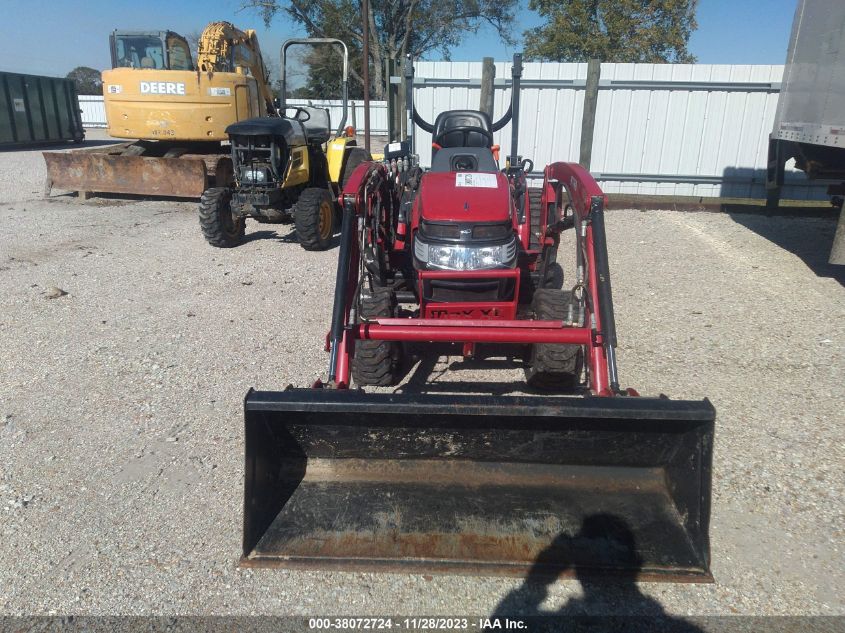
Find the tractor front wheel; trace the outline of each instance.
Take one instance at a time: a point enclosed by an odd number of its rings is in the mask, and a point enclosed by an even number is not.
[[[335,205],[330,192],[326,189],[313,187],[303,190],[295,206],[294,213],[295,230],[300,244],[303,249],[311,251],[324,250],[329,248],[334,231],[335,221]]]
[[[401,363],[401,343],[393,341],[367,340],[356,340],[351,365],[352,381],[359,386],[390,386],[398,383]],[[370,297],[362,297],[360,304],[360,314],[362,318],[393,317],[396,311],[396,300],[393,291],[389,289],[376,289]]]
[[[202,195],[199,210],[199,220],[201,229],[206,240],[212,246],[223,248],[235,247],[243,242],[245,234],[245,217],[237,217],[233,214],[231,205],[232,191],[227,188],[209,188]]]
[[[577,386],[580,376],[583,359],[583,348],[577,345],[535,344],[530,347],[530,357],[525,370],[527,384],[533,388],[544,391],[571,391]],[[554,289],[542,288],[534,292],[532,307],[536,319],[553,321],[566,319],[571,292]]]

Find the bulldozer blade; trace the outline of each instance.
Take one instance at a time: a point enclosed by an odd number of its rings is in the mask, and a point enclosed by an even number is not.
[[[170,158],[113,155],[105,152],[72,151],[68,152],[43,152],[47,167],[47,195],[51,189],[86,192],[103,192],[186,198],[199,198],[208,185],[207,165],[202,159]]]
[[[342,390],[292,389],[282,392],[250,392],[245,399],[246,470],[242,566],[527,576],[620,575],[648,581],[711,582],[708,532],[715,411],[710,402],[626,397],[598,398],[513,397],[376,394]]]

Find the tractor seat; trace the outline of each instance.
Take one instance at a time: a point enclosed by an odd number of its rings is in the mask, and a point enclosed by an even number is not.
[[[433,155],[430,171],[435,172],[471,172],[494,173],[498,172],[498,166],[491,151],[486,148],[464,147],[444,148],[436,151]]]
[[[305,106],[301,108],[309,113],[310,117],[307,121],[299,120],[304,130],[308,144],[322,144],[327,142],[331,137],[331,125],[329,112],[327,109]]]
[[[440,113],[434,122],[433,141],[442,148],[468,147],[491,148],[493,143],[492,123],[488,114],[484,112],[472,110],[453,110]]]

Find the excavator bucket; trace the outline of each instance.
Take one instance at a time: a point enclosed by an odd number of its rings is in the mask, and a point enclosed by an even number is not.
[[[585,398],[460,396],[365,393],[353,390],[289,389],[283,392],[250,392],[245,399],[246,461],[243,566],[501,575],[622,575],[645,580],[711,582],[708,532],[715,411],[709,401],[679,401],[631,397]]]
[[[47,168],[47,184],[45,193],[49,195],[51,189],[85,192],[102,192],[187,198],[199,198],[207,187],[209,181],[206,162],[201,157],[193,158],[184,157],[174,158],[128,156],[100,151],[74,151],[70,152],[43,152]]]

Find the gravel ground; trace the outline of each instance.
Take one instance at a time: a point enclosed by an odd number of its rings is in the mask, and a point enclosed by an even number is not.
[[[249,224],[249,243],[228,252],[207,247],[199,232],[193,203],[96,198],[83,204],[66,195],[42,201],[43,166],[39,151],[0,152],[0,610],[5,613],[144,614],[489,614],[519,580],[439,576],[238,570],[242,505],[242,398],[249,387],[307,386],[325,370],[323,338],[327,328],[337,250],[307,254],[296,245],[289,227]],[[665,393],[678,398],[711,398],[718,411],[711,529],[714,585],[639,584],[636,590],[607,586],[587,601],[588,612],[647,613],[658,603],[673,614],[845,614],[843,539],[843,347],[845,335],[844,277],[823,264],[833,229],[832,220],[623,210],[609,212],[608,223],[623,380],[646,394]],[[428,380],[489,381],[506,385],[523,380],[518,367],[493,370],[441,356]],[[553,611],[584,592],[577,581],[560,581],[546,588],[522,591],[519,605]]]

